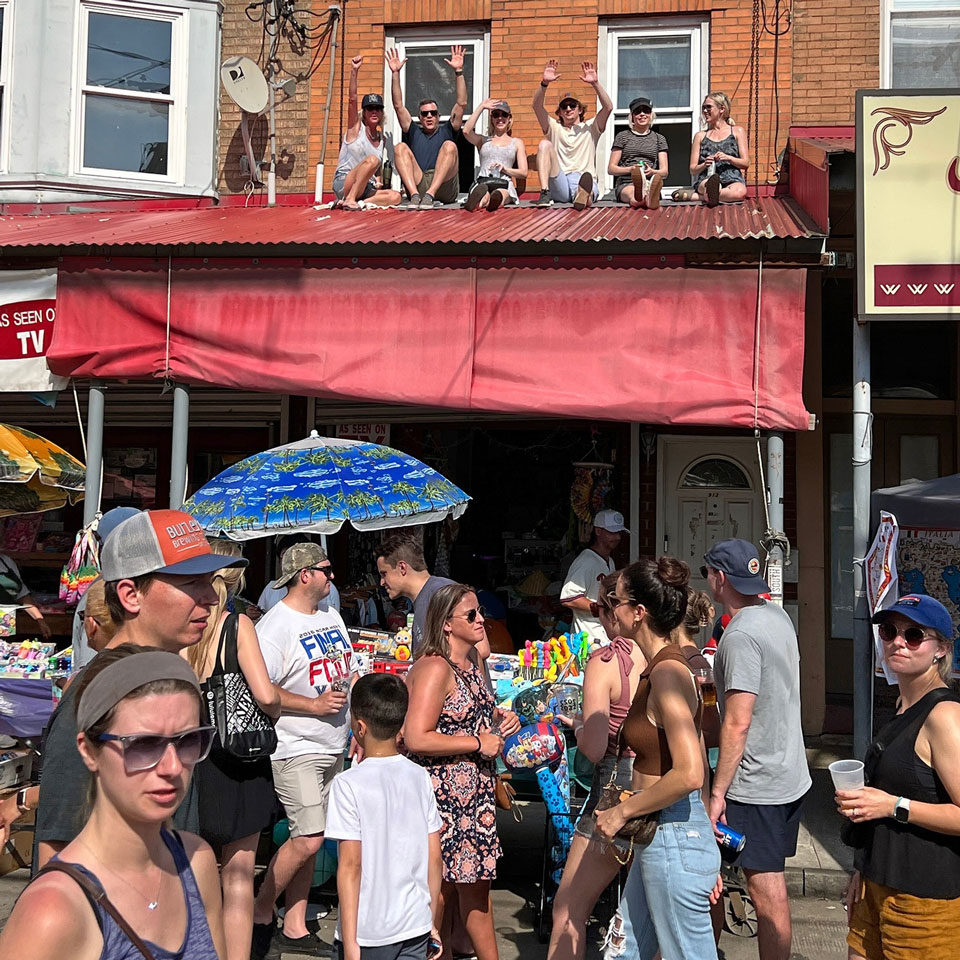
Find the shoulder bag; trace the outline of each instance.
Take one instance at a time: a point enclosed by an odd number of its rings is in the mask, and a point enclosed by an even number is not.
[[[244,761],[254,761],[269,757],[277,747],[278,741],[273,722],[259,707],[239,666],[237,650],[238,614],[229,614],[222,627],[213,673],[200,685],[211,725],[216,728],[223,750],[234,758]]]

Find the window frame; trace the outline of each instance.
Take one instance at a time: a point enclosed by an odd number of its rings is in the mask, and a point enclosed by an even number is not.
[[[13,0],[0,0],[0,8],[3,12],[3,25],[0,34],[0,139],[0,173],[5,173],[9,171],[10,129],[10,116],[11,112],[10,95],[10,73],[13,56],[13,10],[14,4]]]
[[[609,159],[617,124],[629,123],[629,108],[617,108],[618,88],[617,64],[619,39],[686,35],[690,37],[691,61],[690,143],[700,128],[700,104],[709,91],[710,31],[709,17],[648,17],[600,21],[598,40],[598,74],[614,105],[614,110],[598,143],[598,171],[601,181],[601,194],[613,189],[614,178],[607,173],[607,162],[600,162],[600,158]],[[686,117],[686,108],[664,108],[656,110],[657,116],[656,124],[660,125],[676,117]],[[688,166],[688,155],[679,160],[684,171]],[[673,156],[670,167],[675,168],[678,160]],[[671,125],[681,125],[674,120]]]
[[[892,72],[893,65],[892,34],[892,20],[895,13],[906,14],[915,19],[929,18],[934,19],[943,14],[952,14],[960,20],[960,0],[954,0],[949,6],[941,0],[931,0],[929,6],[914,10],[894,10],[895,0],[881,0],[879,69],[880,67],[880,88],[885,89],[893,89]],[[943,85],[939,83],[934,86],[940,87]]]
[[[77,6],[74,55],[74,75],[73,132],[71,138],[70,170],[73,176],[104,178],[168,186],[181,186],[185,184],[186,150],[186,115],[188,68],[187,55],[190,8],[181,5],[111,0],[82,0]],[[89,30],[89,17],[92,13],[171,23],[170,94],[120,90],[87,84],[86,76]],[[83,160],[87,100],[90,95],[139,102],[168,104],[167,174],[158,174],[99,167],[85,166]]]

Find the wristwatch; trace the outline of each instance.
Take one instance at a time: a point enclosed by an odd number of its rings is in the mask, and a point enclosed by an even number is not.
[[[29,808],[26,803],[26,796],[27,788],[25,787],[19,790],[16,795],[16,804],[19,811],[22,814],[29,812]]]
[[[903,797],[899,797],[896,802],[893,813],[896,820],[901,823],[909,823],[910,800]]]

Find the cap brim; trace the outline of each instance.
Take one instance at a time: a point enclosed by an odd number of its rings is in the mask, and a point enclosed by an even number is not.
[[[291,579],[297,575],[301,570],[297,570],[286,575],[282,576],[269,584],[272,589],[279,589],[287,585]]]
[[[763,578],[759,576],[751,577],[741,577],[733,576],[724,572],[725,578],[735,590],[746,595],[758,595],[762,593],[771,593],[769,586]]]
[[[891,614],[898,614],[921,627],[942,631],[943,624],[938,624],[929,618],[918,616],[915,608],[902,607],[895,604],[892,606],[879,611],[871,617],[872,624],[880,624],[885,618]],[[947,637],[951,636],[948,632]]]
[[[153,571],[154,573],[180,576],[209,574],[221,569],[247,566],[249,562],[246,558],[232,558],[217,554],[205,554]]]
[[[629,533],[629,529],[625,526],[621,525],[612,527],[608,526],[601,526],[593,525],[599,529],[602,529],[608,532],[619,533]]]

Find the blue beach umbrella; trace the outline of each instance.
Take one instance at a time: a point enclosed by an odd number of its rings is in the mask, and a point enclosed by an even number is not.
[[[417,459],[391,447],[345,439],[319,437],[315,431],[307,439],[268,450],[237,462],[199,488],[183,507],[197,519],[208,536],[224,535],[236,541],[284,533],[335,534],[347,520],[361,532],[415,525],[461,516],[471,498],[439,473]]]

